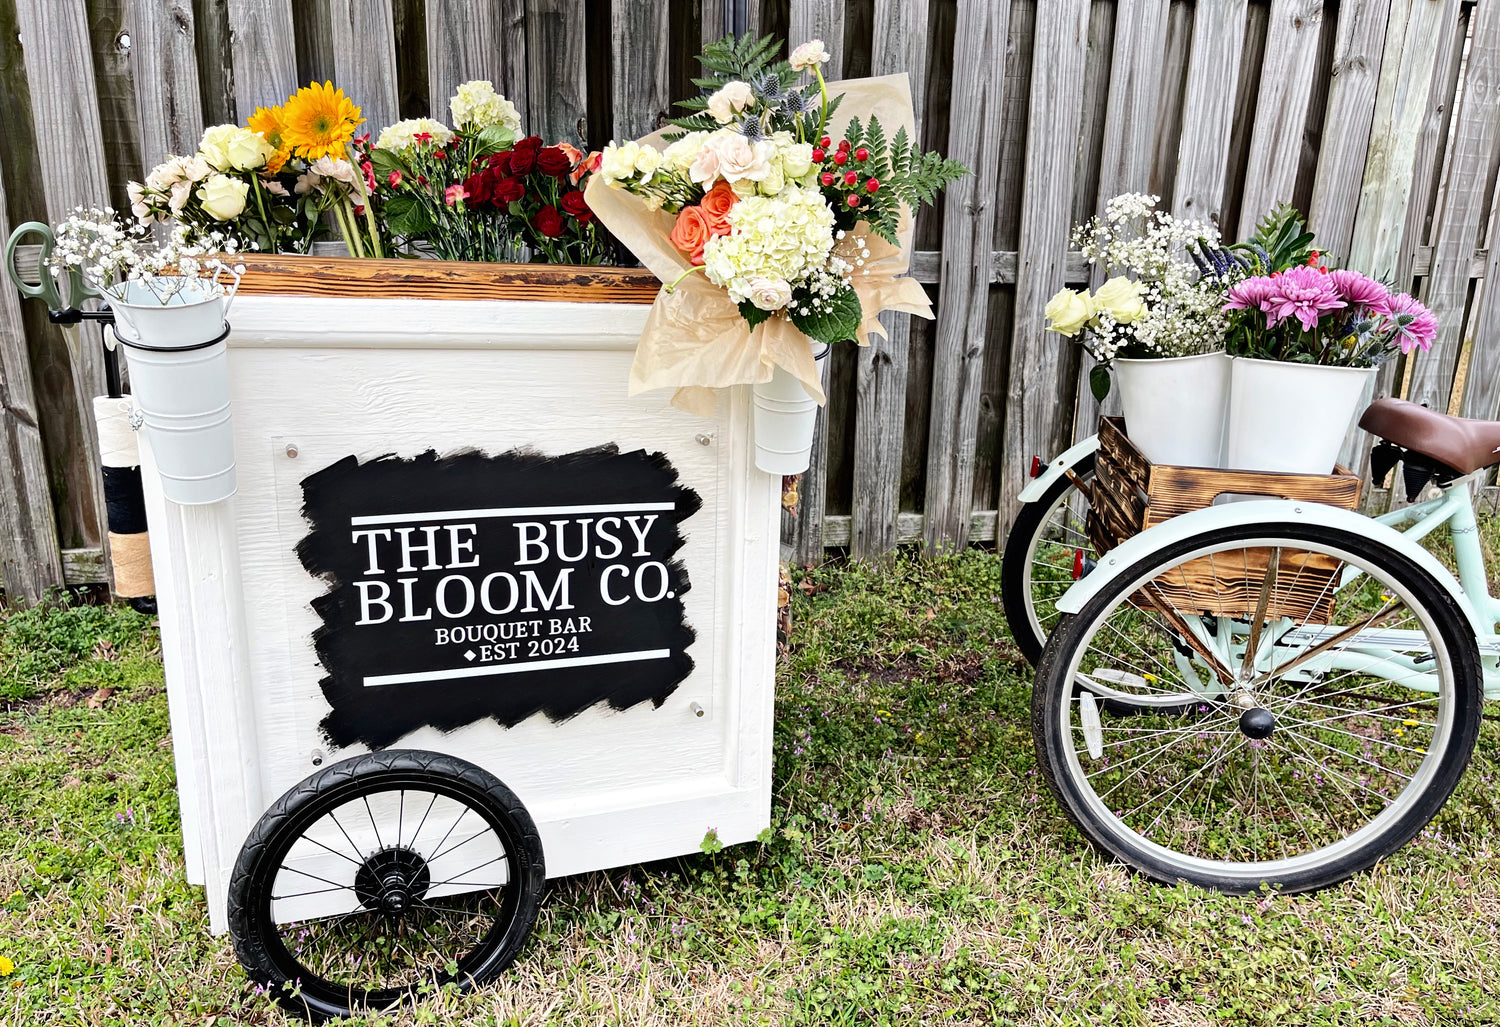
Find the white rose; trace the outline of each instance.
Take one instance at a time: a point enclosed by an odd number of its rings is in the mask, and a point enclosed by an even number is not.
[[[732,183],[745,179],[758,182],[764,180],[771,172],[770,158],[774,156],[775,148],[773,143],[764,140],[753,144],[743,136],[733,131],[716,133],[705,142],[705,150],[711,147],[717,152],[719,176]]]
[[[785,184],[785,177],[781,168],[771,164],[768,174],[758,183],[758,191],[764,196],[775,196],[781,191]]]
[[[789,62],[792,68],[797,71],[804,71],[809,70],[822,63],[826,63],[832,58],[822,39],[813,39],[796,47],[790,55]]]
[[[254,170],[263,166],[274,150],[261,134],[232,124],[211,126],[205,131],[199,145],[200,157],[220,171],[245,170]]]
[[[613,145],[608,146],[602,151],[599,172],[607,184],[629,180],[636,175],[636,161],[642,148],[638,143],[628,141],[617,146]]]
[[[299,175],[294,186],[294,192],[298,195],[304,195],[321,187],[322,177],[309,171]]]
[[[641,146],[635,158],[634,167],[639,174],[640,181],[645,182],[649,181],[652,176],[662,163],[662,153],[649,146]]]
[[[691,132],[669,145],[662,153],[662,165],[679,174],[686,174],[695,161],[702,149],[707,132]]]
[[[189,181],[200,181],[209,177],[213,170],[207,162],[200,156],[182,159],[182,172]]]
[[[246,182],[221,174],[210,177],[198,190],[198,198],[202,203],[206,212],[218,221],[228,221],[238,216],[244,211],[249,187]]]
[[[796,180],[804,178],[813,170],[812,149],[811,144],[801,143],[788,146],[782,149],[781,154],[782,167],[787,178]]]
[[[720,124],[726,124],[733,120],[746,109],[754,105],[755,99],[753,91],[746,82],[735,80],[726,84],[708,98],[707,105],[707,112]]]
[[[754,306],[761,310],[770,311],[782,309],[790,302],[792,293],[791,285],[784,280],[761,277],[749,279],[747,285],[748,297]]]
[[[154,168],[146,177],[145,185],[155,191],[165,191],[183,178],[185,173],[183,167],[184,159],[179,157],[172,157]]]

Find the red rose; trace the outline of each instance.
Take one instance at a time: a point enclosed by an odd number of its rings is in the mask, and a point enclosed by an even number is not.
[[[564,212],[576,218],[581,218],[591,212],[587,204],[583,193],[578,190],[572,190],[562,196],[560,203]]]
[[[490,199],[492,194],[491,182],[488,175],[482,173],[471,176],[464,181],[463,186],[468,198],[476,203],[481,203]]]
[[[491,199],[498,205],[503,206],[521,200],[525,193],[524,183],[514,178],[499,178],[493,185],[490,192]]]
[[[535,153],[542,148],[542,139],[538,136],[527,136],[516,142],[513,146],[513,151],[517,151],[526,150]]]
[[[522,149],[518,147],[510,152],[509,167],[512,175],[524,175],[530,172],[535,164],[537,155],[534,149]]]
[[[555,207],[548,205],[542,207],[535,216],[534,224],[539,233],[548,238],[555,238],[563,234],[566,227],[562,217]]]
[[[536,162],[536,167],[544,173],[554,177],[564,177],[572,168],[573,162],[563,150],[555,146],[543,148],[537,153]]]

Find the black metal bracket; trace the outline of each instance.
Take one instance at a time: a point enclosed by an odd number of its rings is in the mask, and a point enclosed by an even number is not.
[[[85,321],[99,322],[113,326],[115,322],[113,311],[107,306],[101,309],[89,311],[74,308],[60,309],[50,309],[48,315],[51,323],[59,325],[77,325]],[[120,398],[123,393],[119,356],[116,350],[105,346],[105,374],[107,395],[111,398]]]

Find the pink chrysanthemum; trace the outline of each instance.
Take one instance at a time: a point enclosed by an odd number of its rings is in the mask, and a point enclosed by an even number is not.
[[[1293,317],[1302,324],[1303,331],[1312,331],[1321,316],[1331,311],[1346,307],[1347,303],[1341,299],[1326,270],[1307,266],[1297,266],[1272,277],[1273,291],[1262,304],[1270,327],[1289,317]]]
[[[1402,293],[1391,298],[1388,317],[1396,331],[1396,339],[1403,354],[1409,353],[1418,346],[1424,351],[1430,350],[1438,332],[1438,322],[1431,310],[1407,293]]]
[[[1389,290],[1380,282],[1356,271],[1340,269],[1329,272],[1328,277],[1343,300],[1352,307],[1362,307],[1371,314],[1388,314],[1390,310],[1391,296]]]
[[[1227,291],[1223,309],[1229,310],[1264,309],[1265,302],[1274,290],[1274,283],[1271,278],[1262,276],[1243,280],[1235,284]]]

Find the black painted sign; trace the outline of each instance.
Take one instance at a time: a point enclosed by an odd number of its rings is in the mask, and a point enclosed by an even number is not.
[[[323,622],[313,641],[327,675],[320,684],[332,711],[320,724],[331,744],[384,747],[423,725],[450,730],[488,717],[508,727],[539,712],[560,721],[601,702],[621,710],[649,701],[659,706],[695,666],[687,651],[696,636],[683,615],[689,575],[675,556],[685,542],[680,525],[702,505],[662,454],[604,447],[554,457],[520,449],[493,457],[476,452],[360,461],[351,456],[304,479],[304,514],[312,529],[296,549],[305,569],[328,580],[331,589],[312,603]]]

